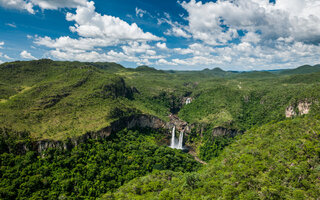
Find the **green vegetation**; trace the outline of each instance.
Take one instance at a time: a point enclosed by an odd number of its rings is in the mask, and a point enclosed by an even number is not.
[[[108,199],[317,199],[320,195],[320,148],[319,143],[320,123],[320,73],[319,66],[302,66],[296,69],[272,71],[227,72],[218,68],[199,71],[164,71],[145,66],[129,69],[115,63],[99,63],[57,62],[45,59],[36,61],[7,63],[0,65],[0,148],[1,152],[0,185],[0,198],[9,199],[87,199],[101,197]],[[88,140],[67,151],[52,149],[42,152],[34,152],[27,149],[40,140],[68,140],[102,130],[118,120],[138,114],[143,114],[157,117],[165,122],[173,119],[168,116],[173,114],[189,124],[193,130],[185,135],[185,143],[190,149],[190,153],[209,163],[202,167],[189,154],[168,148],[170,137],[168,130],[153,130],[143,129],[125,130],[115,133],[105,139]],[[236,136],[215,132],[218,128],[244,133]],[[185,106],[185,99],[191,97],[192,103]],[[292,115],[286,119],[287,107]]]
[[[320,145],[319,141],[320,137],[320,117],[305,117],[292,120],[287,120],[280,122],[267,124],[260,127],[252,129],[244,134],[238,136],[233,144],[225,148],[223,152],[216,158],[212,159],[208,165],[198,172],[185,173],[163,172],[156,172],[145,177],[138,178],[119,188],[116,193],[108,193],[103,197],[107,199],[317,199],[320,195],[320,183],[319,179],[320,175]]]
[[[54,149],[50,149],[41,156],[31,150],[24,155],[16,155],[12,153],[4,153],[0,155],[1,165],[0,172],[1,176],[0,187],[0,199],[21,199],[25,198],[36,199],[52,199],[71,198],[84,199],[92,197],[97,197],[120,186],[134,178],[145,175],[153,171],[164,170],[170,170],[178,172],[188,172],[196,170],[199,166],[197,162],[193,160],[191,156],[180,151],[171,149],[166,146],[160,146],[156,143],[162,139],[163,135],[150,130],[130,131],[124,130],[116,134],[104,141],[91,140],[76,147],[69,152],[62,152]]]

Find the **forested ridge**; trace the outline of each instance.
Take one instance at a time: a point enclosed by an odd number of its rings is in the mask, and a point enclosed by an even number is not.
[[[0,65],[0,163],[0,199],[88,199],[92,198],[113,199],[317,199],[320,195],[320,125],[320,100],[319,66],[303,66],[291,70],[240,72],[229,72],[218,69],[206,69],[202,71],[161,71],[144,65],[133,70],[114,63],[59,62],[45,59],[36,61],[24,62],[17,61]],[[151,129],[146,122],[135,123],[146,126],[113,132],[107,137],[99,137],[82,140],[77,139],[86,134],[100,132],[116,122],[124,123],[122,127],[126,127],[130,124],[121,120],[138,115],[154,117],[163,124],[155,126],[163,128]],[[169,148],[173,126],[184,127],[185,135],[183,139],[184,150]],[[47,147],[40,151],[35,148],[39,141],[64,141],[72,140],[75,145],[70,148],[53,148]],[[193,156],[200,158],[206,165],[198,163]],[[186,106],[186,99],[192,101]]]

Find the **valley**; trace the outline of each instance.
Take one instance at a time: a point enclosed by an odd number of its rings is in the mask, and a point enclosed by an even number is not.
[[[234,72],[217,68],[198,71],[164,71],[145,66],[134,68],[127,68],[115,63],[54,61],[47,59],[42,60],[9,62],[0,65],[0,136],[1,166],[0,199],[88,199],[92,198],[111,199],[277,199],[285,198],[302,199],[315,199],[320,196],[320,128],[319,124],[320,116],[320,66],[303,66],[289,70]]]

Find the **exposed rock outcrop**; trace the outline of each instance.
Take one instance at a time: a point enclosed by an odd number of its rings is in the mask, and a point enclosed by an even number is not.
[[[183,97],[182,100],[182,104],[186,104],[184,105],[190,104],[193,100],[193,98],[191,97]]]
[[[308,114],[310,110],[312,103],[311,103],[307,101],[301,101],[303,102],[299,102],[298,106],[299,114],[302,115]]]
[[[212,132],[212,136],[214,137],[223,136],[234,137],[239,134],[242,134],[242,132],[234,129],[229,129],[222,127],[216,127],[218,128],[214,128]]]
[[[176,130],[180,131],[184,130],[186,132],[184,133],[189,133],[191,130],[191,126],[188,125],[188,123],[180,119],[175,115],[171,114],[170,116],[169,114],[170,121],[169,126],[170,130],[174,125],[176,128]]]
[[[304,115],[309,113],[311,108],[312,102],[311,102],[306,99],[304,100],[299,102],[297,106],[295,107],[292,105],[291,105],[287,107],[285,112],[286,118],[290,118],[295,116],[298,115]],[[298,113],[295,111],[298,110]]]
[[[165,129],[170,128],[170,123],[167,123],[160,119],[156,117],[148,115],[141,114],[137,115],[133,115],[128,117],[124,117],[118,120],[111,123],[111,125],[98,131],[94,132],[89,132],[83,135],[73,138],[69,138],[63,141],[59,141],[47,139],[46,140],[34,141],[27,144],[25,143],[18,143],[19,149],[18,147],[20,153],[24,153],[30,150],[36,151],[40,153],[50,148],[62,150],[69,150],[74,147],[81,143],[83,143],[90,139],[104,139],[108,137],[112,134],[114,134],[121,130],[125,128],[131,129],[137,127],[142,128]]]
[[[286,109],[285,114],[287,119],[288,118],[296,116],[295,108],[292,106],[288,106]]]

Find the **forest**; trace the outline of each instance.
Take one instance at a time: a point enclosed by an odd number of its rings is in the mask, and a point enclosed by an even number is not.
[[[268,71],[258,71],[240,72],[224,71],[218,68],[199,71],[164,71],[145,66],[134,68],[127,68],[115,63],[102,63],[54,61],[48,59],[10,62],[0,65],[0,199],[186,199],[317,199],[320,195],[320,82],[320,66],[301,66],[295,69]],[[176,140],[183,131],[183,150],[171,148],[172,126],[176,127]],[[190,99],[191,103],[186,104],[186,99]]]

